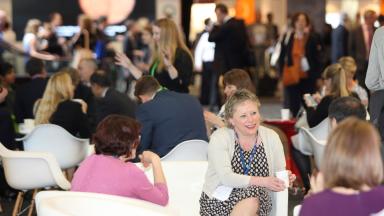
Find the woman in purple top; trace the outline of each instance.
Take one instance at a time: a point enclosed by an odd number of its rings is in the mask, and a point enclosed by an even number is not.
[[[348,118],[341,123],[331,134],[326,146],[321,166],[321,171],[316,178],[312,178],[311,181],[314,192],[322,191],[304,200],[300,215],[303,216],[309,215],[314,216],[337,215],[360,216],[369,216],[380,212],[382,216],[384,212],[384,186],[379,186],[383,179],[383,165],[380,153],[380,141],[378,133],[374,127],[369,123],[355,118]]]
[[[127,161],[136,157],[136,149],[139,143],[139,136],[140,126],[138,122],[131,118],[117,115],[108,115],[98,126],[92,140],[95,145],[96,154],[90,156],[84,161],[75,173],[72,183],[71,191],[92,192],[109,194],[141,199],[161,205],[166,205],[168,202],[168,191],[165,178],[162,169],[159,156],[152,152],[148,151],[144,151],[139,157],[145,167],[152,163],[154,179],[154,185],[150,183],[143,171],[134,164]]]

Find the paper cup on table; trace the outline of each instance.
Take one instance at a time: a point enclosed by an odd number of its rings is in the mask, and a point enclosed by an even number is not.
[[[26,130],[33,129],[35,125],[34,119],[24,119],[24,127]]]
[[[290,118],[290,110],[288,109],[281,109],[281,119],[284,120],[289,120]]]
[[[287,170],[284,170],[276,172],[276,177],[284,181],[286,187],[289,187],[289,175]]]

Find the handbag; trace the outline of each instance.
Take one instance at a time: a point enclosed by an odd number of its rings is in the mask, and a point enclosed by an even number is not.
[[[294,66],[290,66],[284,65],[284,67],[282,77],[282,81],[284,86],[289,86],[294,85],[299,83],[300,79],[300,73],[298,69]]]

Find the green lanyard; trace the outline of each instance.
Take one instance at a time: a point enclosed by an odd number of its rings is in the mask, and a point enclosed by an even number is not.
[[[155,60],[155,61],[151,67],[150,70],[150,75],[153,76],[154,76],[156,71],[159,64],[159,60]]]

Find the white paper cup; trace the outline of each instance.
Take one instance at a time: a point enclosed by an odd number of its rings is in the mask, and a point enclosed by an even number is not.
[[[24,119],[24,128],[26,129],[30,129],[34,128],[35,122],[34,124],[34,119]]]
[[[289,187],[289,177],[288,172],[287,170],[284,170],[276,172],[276,177],[284,181],[286,187]]]
[[[281,119],[284,120],[289,120],[290,118],[290,110],[288,109],[281,109]]]

